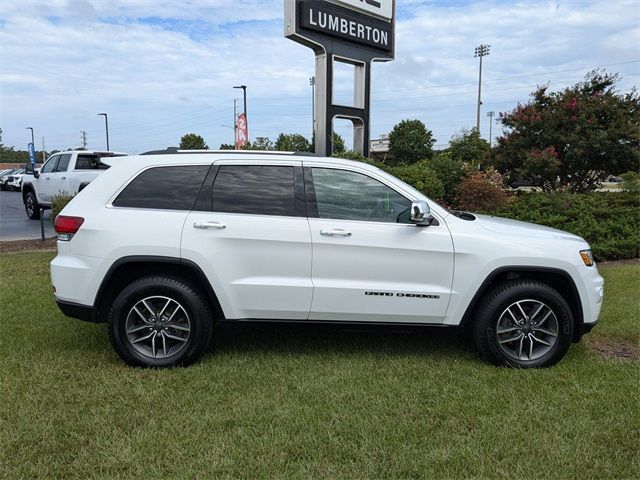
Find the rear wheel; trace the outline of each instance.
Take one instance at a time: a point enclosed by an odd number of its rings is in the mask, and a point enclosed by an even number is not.
[[[516,280],[500,284],[486,295],[476,312],[473,327],[474,342],[482,355],[493,363],[521,368],[544,367],[554,365],[565,355],[571,343],[574,327],[574,319],[570,308],[565,299],[553,288],[541,282],[530,280]]]
[[[161,367],[184,366],[195,362],[207,349],[211,340],[214,318],[210,307],[204,295],[187,283],[179,279],[168,276],[149,276],[135,281],[129,285],[118,295],[111,308],[107,320],[110,339],[115,350],[126,363],[133,366],[150,367]]]
[[[30,191],[25,194],[24,202],[26,213],[29,219],[36,220],[40,219],[40,204],[39,206],[35,193],[32,191]]]

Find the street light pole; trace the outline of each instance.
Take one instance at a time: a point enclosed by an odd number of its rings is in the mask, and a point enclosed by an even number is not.
[[[312,76],[309,80],[311,86],[312,94],[312,141],[314,140],[315,136],[315,91],[316,81],[315,76]]]
[[[25,128],[31,131],[31,133],[32,143],[34,147],[34,151],[35,149],[34,131],[33,127],[27,127]]]
[[[477,113],[477,119],[476,128],[480,133],[480,108],[482,103],[481,100],[481,92],[482,70],[482,60],[484,56],[489,55],[490,51],[490,45],[481,44],[475,48],[475,57],[479,57],[479,79],[478,90]]]
[[[107,151],[110,151],[109,142],[108,120],[108,116],[107,113],[99,113],[98,116],[104,116],[105,121],[106,137],[106,143]]]
[[[492,125],[493,119],[495,112],[493,111],[489,111],[486,116],[490,118],[490,130],[489,135],[490,145],[490,149],[492,146]]]
[[[233,122],[233,129],[234,137],[233,141],[234,149],[237,149],[237,100],[238,99],[234,98],[233,105],[233,113],[234,117]]]
[[[246,127],[247,133],[247,142],[249,138],[248,127],[247,106],[247,92],[246,94],[247,86],[245,85],[241,85],[239,86],[235,86],[232,88],[237,89],[241,89],[243,90],[243,94],[244,106],[243,112],[245,116]]]

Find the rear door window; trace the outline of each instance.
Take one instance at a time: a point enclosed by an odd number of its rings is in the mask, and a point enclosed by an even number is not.
[[[113,202],[113,206],[153,209],[182,210],[192,210],[197,197],[210,166],[205,164],[195,166],[155,167],[144,171],[128,184]]]
[[[213,187],[213,194],[212,211],[217,212],[262,215],[296,216],[295,179],[294,166],[244,165],[222,165],[219,169]]]

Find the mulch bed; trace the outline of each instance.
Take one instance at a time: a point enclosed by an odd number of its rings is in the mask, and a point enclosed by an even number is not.
[[[611,338],[598,338],[596,339],[589,339],[587,343],[588,349],[606,359],[612,359],[632,361],[636,361],[640,360],[640,346],[636,343],[626,340]]]
[[[45,240],[27,240],[5,241],[0,241],[0,253],[10,253],[30,251],[36,251],[55,250],[57,238],[53,237]]]
[[[597,262],[598,267],[599,266],[618,265],[636,265],[640,264],[640,258],[632,258],[630,259],[616,260]]]

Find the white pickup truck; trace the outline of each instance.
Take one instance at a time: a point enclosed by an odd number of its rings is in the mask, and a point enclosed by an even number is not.
[[[55,196],[64,193],[71,195],[75,195],[110,166],[99,160],[104,157],[111,157],[126,156],[126,153],[81,150],[61,152],[52,155],[43,165],[41,169],[35,170],[32,165],[27,161],[26,170],[22,184],[22,195],[27,215],[30,219],[36,220],[40,218],[40,208],[50,208]]]

